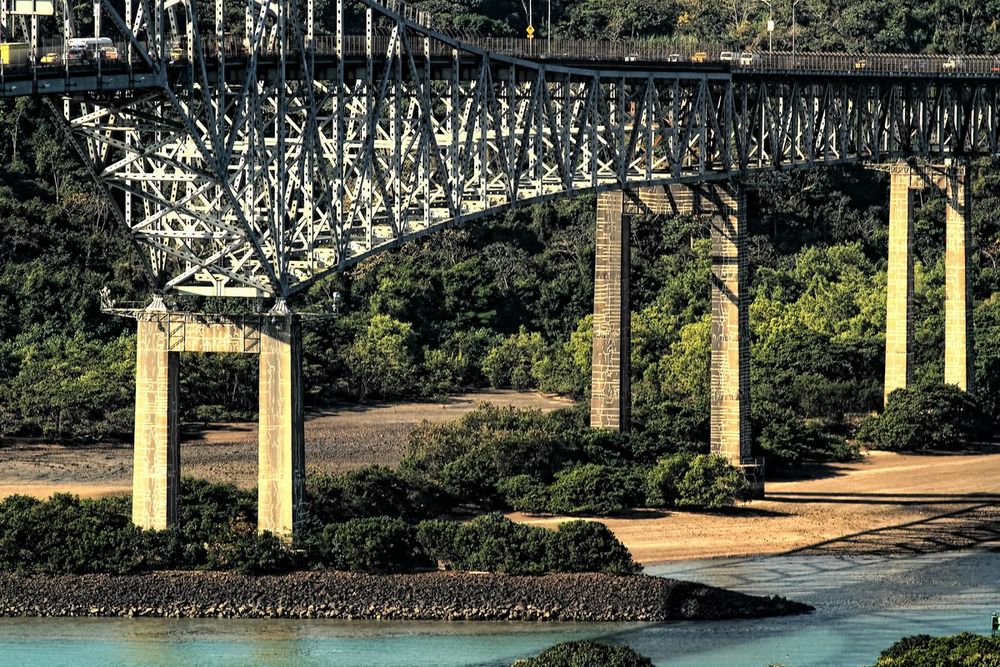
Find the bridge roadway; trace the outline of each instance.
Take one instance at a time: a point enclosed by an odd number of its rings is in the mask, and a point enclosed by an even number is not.
[[[757,76],[820,79],[843,76],[887,80],[920,79],[949,79],[976,80],[1000,78],[1000,55],[911,54],[831,52],[742,52],[719,45],[673,45],[652,41],[554,40],[551,44],[545,41],[509,38],[471,38],[458,41],[463,46],[497,56],[585,70],[647,72],[729,73],[734,79]],[[101,93],[162,87],[165,81],[124,42],[116,44],[121,61],[97,59],[81,62],[66,61],[64,45],[52,41],[38,50],[34,61],[21,64],[0,64],[0,96],[50,95],[65,93]],[[319,68],[335,66],[337,59],[336,36],[316,35],[311,57]],[[365,35],[345,35],[343,47],[344,55],[354,65],[364,64],[368,50]],[[223,53],[228,66],[237,70],[249,62],[246,47],[229,39]],[[450,45],[428,41],[432,61],[448,65],[453,54]],[[204,61],[210,69],[218,47],[214,34],[203,36]],[[372,51],[383,56],[389,51],[390,37],[377,35],[372,41]],[[264,70],[276,63],[277,54],[264,49],[257,53]],[[38,62],[43,54],[55,54],[64,62],[49,65]],[[294,70],[299,64],[299,53],[290,50],[285,61]],[[168,68],[177,72],[186,69],[186,58],[170,61]],[[424,43],[413,44],[413,57],[424,58]]]

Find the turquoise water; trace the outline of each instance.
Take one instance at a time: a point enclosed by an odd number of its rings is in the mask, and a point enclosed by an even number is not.
[[[1000,553],[986,549],[898,558],[870,557],[793,556],[684,562],[650,568],[649,573],[704,582],[753,593],[775,593],[814,604],[817,613],[796,617],[739,621],[659,624],[577,624],[463,623],[144,619],[0,619],[0,666],[77,667],[125,665],[323,665],[399,667],[422,666],[509,665],[514,658],[531,656],[549,645],[565,640],[591,638],[628,644],[661,664],[694,667],[763,666],[775,661],[791,667],[855,667],[873,662],[879,651],[906,633],[948,634],[966,630],[988,633],[990,615],[1000,604]]]

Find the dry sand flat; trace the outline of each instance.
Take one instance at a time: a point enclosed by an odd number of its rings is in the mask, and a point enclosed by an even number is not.
[[[1000,447],[991,452],[935,456],[873,452],[861,462],[826,466],[809,479],[768,483],[767,500],[751,502],[723,513],[673,512],[638,512],[631,516],[603,520],[645,565],[675,559],[778,553],[801,550],[813,553],[881,553],[930,551],[992,542],[1000,545]],[[441,403],[411,403],[364,407],[349,406],[309,416],[306,427],[308,470],[334,472],[376,463],[393,465],[399,461],[406,435],[423,419],[438,422],[459,418],[482,401],[553,410],[569,403],[564,399],[514,392],[488,392],[457,397]],[[41,444],[0,447],[0,497],[19,492],[43,498],[58,490],[90,497],[131,491],[131,446],[127,444],[68,448]],[[183,435],[182,472],[186,475],[253,486],[256,481],[256,424],[234,424]],[[518,521],[554,527],[562,518],[514,515]]]
[[[919,553],[991,543],[1000,545],[1000,448],[993,452],[934,456],[872,452],[861,462],[828,466],[818,478],[768,483],[766,500],[754,501],[720,514],[684,511],[638,513],[633,516],[603,520],[643,564],[682,559],[799,552],[808,553],[857,554]],[[537,525],[554,526],[561,518],[523,516],[515,513],[512,518]]]
[[[366,406],[344,405],[308,415],[305,427],[307,469],[311,472],[338,472],[374,464],[395,465],[402,455],[407,435],[422,421],[443,422],[457,419],[484,403],[550,410],[573,405],[568,399],[531,392],[485,391],[456,396],[437,402],[418,402]],[[45,498],[55,492],[67,492],[89,497],[131,492],[132,448],[130,443],[65,447],[56,445],[23,443],[0,447],[0,498],[17,493]],[[253,423],[235,423],[194,431],[182,431],[181,463],[182,475],[252,487],[257,482],[257,425]]]

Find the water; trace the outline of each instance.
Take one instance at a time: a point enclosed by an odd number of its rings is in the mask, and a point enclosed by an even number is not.
[[[650,568],[649,573],[705,582],[752,593],[775,593],[816,605],[816,614],[795,617],[739,621],[621,624],[452,623],[164,619],[0,619],[0,665],[102,667],[117,665],[327,665],[396,667],[454,667],[470,665],[509,665],[515,658],[530,656],[557,642],[578,639],[596,639],[627,644],[663,665],[697,667],[764,666],[777,661],[789,667],[853,667],[873,663],[879,651],[903,635],[921,633],[943,635],[963,631],[988,632],[991,613],[1000,607],[1000,552],[983,549],[899,558],[873,557],[792,556],[683,562]]]

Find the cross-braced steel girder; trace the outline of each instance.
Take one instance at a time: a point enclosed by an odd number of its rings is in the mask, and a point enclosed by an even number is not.
[[[474,219],[507,207],[580,193],[683,181],[726,179],[753,171],[917,156],[996,155],[1000,79],[986,75],[951,76],[831,75],[693,69],[671,64],[609,63],[578,67],[491,54],[428,28],[426,18],[398,4],[365,0],[364,37],[345,35],[344,0],[337,0],[335,34],[317,46],[311,2],[246,2],[244,21],[233,36],[221,0],[217,0],[212,34],[200,35],[195,0],[128,0],[123,18],[102,0],[99,7],[130,41],[129,57],[141,59],[158,86],[66,96],[64,110],[72,135],[99,182],[107,188],[158,289],[221,296],[289,296],[324,275],[450,224]]]

